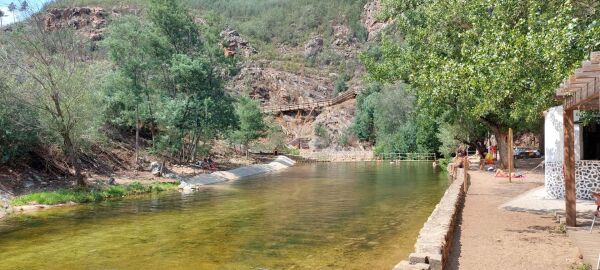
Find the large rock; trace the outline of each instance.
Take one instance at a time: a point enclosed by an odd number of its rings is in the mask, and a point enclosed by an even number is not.
[[[256,49],[250,46],[248,41],[241,37],[239,33],[235,29],[228,28],[221,32],[220,36],[223,40],[223,44],[225,51],[226,56],[233,56],[239,52],[246,57],[257,53]]]
[[[307,58],[313,57],[317,56],[321,51],[322,53],[324,43],[323,38],[319,37],[315,37],[305,44],[304,56]]]
[[[382,7],[381,0],[370,0],[364,7],[363,12],[362,19],[365,26],[368,32],[368,39],[369,41],[375,38],[375,37],[390,23],[386,21],[382,21],[379,17],[380,11],[381,13]]]

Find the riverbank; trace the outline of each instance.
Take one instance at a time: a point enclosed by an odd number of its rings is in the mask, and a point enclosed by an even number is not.
[[[5,211],[0,212],[0,218],[9,213],[27,212],[63,206],[68,206],[83,203],[89,203],[124,197],[168,191],[177,190],[179,182],[157,182],[148,184],[137,182],[123,185],[95,185],[84,188],[60,189],[59,190],[35,192],[15,197],[10,200],[8,207],[5,207]]]
[[[500,208],[504,203],[530,190],[543,185],[543,174],[537,173],[529,173],[525,179],[516,179],[510,184],[506,178],[496,178],[493,173],[477,171],[472,167],[470,172],[471,178],[471,184],[467,193],[463,211],[459,218],[452,247],[448,269],[571,269],[581,263],[577,249],[565,234],[565,230],[555,220],[551,214],[519,211],[511,211]]]
[[[226,171],[219,171],[208,174],[203,174],[188,178],[182,179],[179,187],[185,192],[200,188],[202,186],[238,180],[242,178],[264,174],[285,169],[295,165],[295,161],[285,156],[279,156],[274,160],[267,164],[256,164],[233,169]]]
[[[128,181],[123,184],[113,185],[109,185],[102,183],[97,183],[84,189],[78,188],[63,188],[54,190],[34,192],[3,200],[3,204],[0,213],[0,219],[9,213],[14,213],[34,211],[57,207],[74,205],[82,203],[90,203],[130,196],[178,190],[187,191],[197,189],[202,186],[237,180],[246,177],[263,174],[288,168],[294,165],[296,162],[284,156],[278,156],[275,160],[267,164],[256,164],[237,168],[226,171],[218,171],[208,174],[203,174],[186,177],[180,177],[180,182],[166,182],[162,181],[152,182]]]

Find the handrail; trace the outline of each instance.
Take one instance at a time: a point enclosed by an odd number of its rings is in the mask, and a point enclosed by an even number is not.
[[[353,91],[348,91],[336,97],[320,100],[313,102],[309,102],[297,104],[283,105],[271,105],[263,106],[261,109],[263,113],[270,113],[290,111],[297,110],[307,109],[311,109],[336,105],[353,98],[357,96],[357,91],[351,90]]]

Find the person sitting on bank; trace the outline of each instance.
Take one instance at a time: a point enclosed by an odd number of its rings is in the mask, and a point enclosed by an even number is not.
[[[509,174],[505,172],[501,169],[497,169],[495,173],[495,177],[503,177],[508,178],[509,176]],[[525,176],[523,173],[518,173],[515,172],[511,173],[511,175],[513,178],[521,178]]]
[[[461,152],[459,152],[452,160],[452,162],[448,164],[448,170],[450,173],[450,174],[454,176],[456,172],[457,168],[463,168],[464,158],[464,154]]]

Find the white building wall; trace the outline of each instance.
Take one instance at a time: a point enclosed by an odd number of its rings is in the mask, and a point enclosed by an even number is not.
[[[562,198],[564,195],[564,176],[562,170],[564,158],[564,140],[563,117],[563,110],[562,106],[558,106],[549,109],[545,115],[544,135],[545,143],[545,184],[546,192],[550,198]],[[575,160],[579,166],[582,152],[582,131],[578,123],[574,125],[575,152]],[[583,182],[576,178],[578,190],[578,198],[586,198],[590,196],[583,186]],[[575,122],[579,121],[578,111],[575,111]]]
[[[562,106],[557,106],[549,109],[545,116],[544,134],[545,144],[545,162],[562,162],[564,159],[564,146],[563,111]],[[574,129],[575,137],[575,160],[577,161],[581,159],[582,147],[582,133],[579,124],[575,124]],[[579,121],[578,111],[575,111],[575,122]]]

